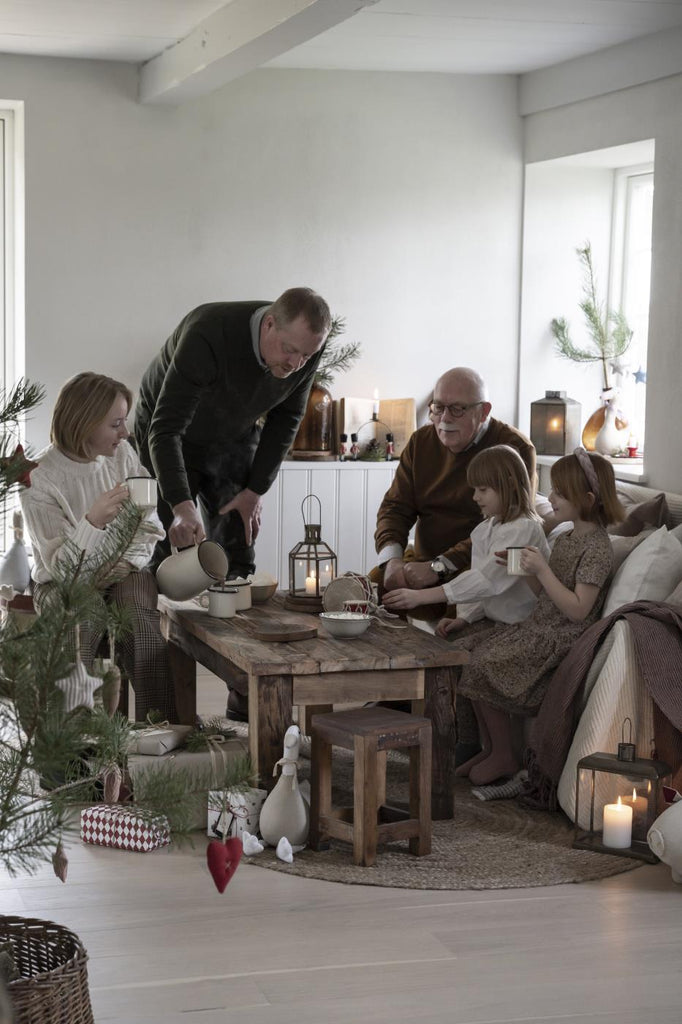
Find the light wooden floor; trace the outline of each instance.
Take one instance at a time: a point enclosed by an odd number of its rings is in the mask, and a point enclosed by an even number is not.
[[[12,880],[0,875],[0,912],[52,919],[77,931],[90,954],[90,988],[97,1024],[231,1024],[390,1024],[416,1021],[420,1024],[494,1024],[501,1022],[560,1022],[564,1024],[681,1024],[679,966],[682,943],[682,888],[672,884],[667,866],[648,866],[604,881],[574,886],[483,892],[424,892],[338,885],[283,875],[242,864],[223,895],[218,894],[204,864],[204,839],[197,833],[196,847],[140,855],[74,843],[70,849],[69,880],[63,886],[48,867],[36,877]],[[205,676],[200,683],[202,713],[224,712],[224,684]]]

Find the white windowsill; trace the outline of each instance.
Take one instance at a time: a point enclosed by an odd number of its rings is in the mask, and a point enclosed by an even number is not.
[[[642,458],[610,458],[609,460],[613,466],[616,479],[641,484],[646,484],[647,479],[644,470],[644,463]],[[543,466],[551,466],[562,456],[537,455],[537,464]]]

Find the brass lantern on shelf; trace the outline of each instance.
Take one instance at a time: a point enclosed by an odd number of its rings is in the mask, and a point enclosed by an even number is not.
[[[322,610],[322,595],[325,588],[337,574],[337,556],[326,542],[321,539],[321,503],[316,495],[311,494],[304,497],[301,507],[305,533],[304,540],[296,544],[289,553],[289,586],[285,606],[291,609],[313,612]],[[317,522],[306,521],[305,502],[317,501],[318,509]]]
[[[581,442],[581,403],[566,397],[566,391],[546,391],[543,399],[531,403],[531,415],[530,438],[538,454],[560,456],[571,453]]]

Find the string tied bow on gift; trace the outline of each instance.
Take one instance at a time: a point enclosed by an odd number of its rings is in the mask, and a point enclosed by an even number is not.
[[[150,716],[151,713],[148,713],[145,720],[145,724],[135,729],[135,732],[140,735],[146,735],[160,730],[169,729],[171,726],[169,721],[165,719],[157,721],[153,720]]]

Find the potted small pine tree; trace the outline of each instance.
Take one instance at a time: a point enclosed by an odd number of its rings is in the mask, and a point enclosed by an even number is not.
[[[567,320],[563,318],[553,318],[550,325],[557,352],[566,359],[584,364],[601,363],[603,386],[601,407],[592,414],[583,428],[582,440],[587,450],[595,450],[595,439],[604,425],[607,405],[617,400],[617,394],[611,386],[608,371],[609,363],[624,355],[630,345],[633,334],[622,311],[609,309],[598,296],[596,278],[593,264],[591,243],[587,241],[583,246],[575,249],[583,269],[583,299],[578,303],[585,319],[588,336],[588,347],[581,347],[573,342]],[[618,417],[614,425],[620,430],[625,430],[628,422]]]
[[[80,665],[77,638],[75,647],[65,639],[78,636],[80,622],[89,621],[116,637],[129,627],[125,613],[104,601],[102,584],[129,547],[137,531],[144,529],[145,510],[129,502],[108,528],[106,541],[95,555],[86,556],[74,546],[61,561],[50,597],[28,629],[20,627],[11,615],[0,622],[0,865],[12,875],[34,872],[42,862],[51,860],[56,876],[66,882],[68,862],[61,838],[79,828],[76,808],[98,799],[102,787],[115,804],[133,727],[115,708],[115,702],[91,705],[98,681]],[[53,922],[0,915],[0,990],[5,982],[18,1024],[88,1024],[93,1020],[87,985],[87,955],[77,936]],[[8,507],[19,486],[30,486],[30,462],[17,442],[13,425],[42,400],[42,387],[21,380],[9,393],[0,393],[0,501]],[[169,831],[178,839],[189,832],[191,814],[183,806],[188,784],[172,772],[166,781],[161,774],[146,784],[144,799],[135,803],[135,814],[144,821],[157,822],[162,815],[168,819]],[[250,766],[246,760],[226,770],[227,785],[236,788],[250,779]]]

